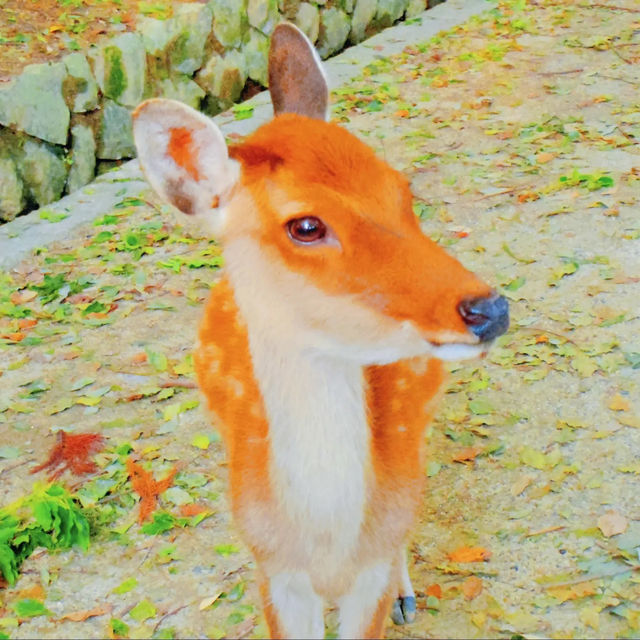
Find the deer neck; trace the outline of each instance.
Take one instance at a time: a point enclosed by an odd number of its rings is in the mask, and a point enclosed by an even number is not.
[[[340,547],[346,551],[355,545],[363,521],[370,469],[370,432],[367,417],[365,381],[362,366],[352,360],[323,354],[309,345],[308,340],[282,301],[283,295],[298,295],[299,289],[278,288],[278,275],[256,242],[245,238],[225,244],[226,272],[233,288],[239,311],[246,325],[255,377],[261,392],[268,421],[271,455],[270,478],[273,490],[286,515],[304,535],[323,539],[333,547]]]

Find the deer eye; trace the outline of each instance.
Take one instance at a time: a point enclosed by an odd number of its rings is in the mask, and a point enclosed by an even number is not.
[[[298,243],[311,244],[323,239],[326,235],[327,231],[326,225],[318,218],[314,216],[308,216],[291,220],[286,223],[286,227],[289,237]]]

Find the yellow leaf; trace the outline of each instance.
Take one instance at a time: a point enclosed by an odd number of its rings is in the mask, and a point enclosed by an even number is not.
[[[621,424],[627,426],[635,428],[640,428],[640,417],[630,414],[625,413],[621,413],[615,416],[617,421]]]
[[[523,493],[526,489],[533,481],[535,477],[528,475],[523,475],[517,480],[512,484],[510,491],[513,496],[517,496]]]
[[[613,397],[607,407],[613,411],[629,411],[631,408],[629,401],[622,397],[621,394],[617,393]]]
[[[599,611],[594,607],[586,607],[581,609],[579,613],[579,617],[582,623],[596,630],[599,628]]]
[[[484,611],[479,611],[471,614],[471,621],[476,627],[480,629],[484,627],[486,623],[486,619],[487,615]]]

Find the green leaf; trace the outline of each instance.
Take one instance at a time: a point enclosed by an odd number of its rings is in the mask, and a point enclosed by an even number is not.
[[[41,601],[30,598],[29,598],[16,601],[12,606],[16,614],[20,618],[30,618],[43,615],[52,616],[52,612],[47,609]]]
[[[241,599],[245,592],[245,583],[242,581],[236,584],[227,595],[227,600],[232,601],[232,602]]]
[[[131,618],[139,622],[146,620],[155,616],[156,614],[156,608],[148,599],[144,599],[137,604],[129,613]]]
[[[126,579],[119,585],[112,590],[112,593],[117,594],[123,594],[128,592],[135,588],[138,584],[136,577],[131,577]]]
[[[153,351],[147,347],[145,350],[146,351],[149,363],[153,366],[153,368],[160,372],[166,371],[168,366],[168,362],[166,356],[162,353]]]
[[[78,380],[69,387],[69,391],[76,391],[81,389],[89,385],[94,383],[96,379],[91,377],[83,377]]]
[[[125,638],[129,637],[129,626],[122,621],[116,618],[112,618],[109,623],[111,631],[113,636],[117,636]]]
[[[20,448],[16,446],[7,445],[0,447],[0,459],[14,459],[20,456],[21,452]]]
[[[252,117],[254,110],[254,106],[246,102],[244,103],[237,104],[232,107],[232,111],[234,115],[235,120],[243,120]]]
[[[469,408],[472,413],[476,415],[484,415],[492,413],[494,410],[494,408],[486,399],[480,398],[469,401]]]
[[[65,219],[68,217],[68,214],[54,211],[47,209],[42,209],[39,213],[40,219],[46,220],[51,223],[55,223]]]
[[[192,440],[192,445],[200,449],[204,450],[208,449],[209,445],[210,445],[210,441],[209,437],[205,434],[196,434]]]
[[[435,461],[430,461],[427,465],[426,473],[427,477],[432,477],[438,474],[443,466],[439,462]]]
[[[526,278],[522,276],[519,276],[505,285],[503,289],[510,291],[515,291],[522,287],[526,283]]]
[[[185,490],[175,486],[169,488],[164,492],[163,497],[166,500],[177,506],[188,504],[194,502],[194,498]]]
[[[178,524],[177,519],[171,513],[161,511],[153,513],[153,521],[144,525],[141,529],[142,533],[149,535],[158,535],[168,531]]]
[[[224,557],[226,557],[234,553],[237,553],[240,549],[236,545],[230,544],[224,544],[215,546],[214,547],[215,552]]]

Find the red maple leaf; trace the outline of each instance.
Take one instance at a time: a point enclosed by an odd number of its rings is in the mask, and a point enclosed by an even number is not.
[[[45,469],[52,471],[49,480],[57,479],[66,469],[77,475],[93,473],[98,470],[97,466],[89,457],[102,450],[104,446],[104,437],[96,433],[70,434],[61,429],[58,434],[56,443],[51,450],[48,459],[43,463],[30,470],[32,474]]]
[[[138,519],[139,524],[145,521],[148,517],[155,509],[158,496],[172,485],[174,477],[177,472],[177,468],[175,466],[164,479],[160,481],[155,480],[150,472],[146,471],[143,467],[134,461],[133,458],[128,458],[126,462],[127,469],[134,490],[141,498]]]

